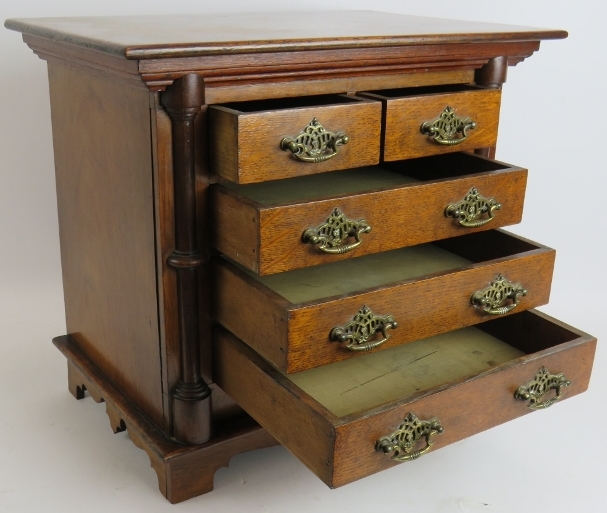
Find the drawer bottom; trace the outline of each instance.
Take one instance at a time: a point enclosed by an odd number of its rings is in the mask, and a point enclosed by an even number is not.
[[[411,461],[428,450],[428,441],[434,450],[530,412],[550,406],[560,397],[566,398],[586,390],[590,376],[596,343],[596,339],[539,312],[528,311],[397,347],[287,376],[278,371],[225,329],[219,327],[215,333],[215,378],[219,386],[328,485],[337,487],[397,464],[397,458]]]

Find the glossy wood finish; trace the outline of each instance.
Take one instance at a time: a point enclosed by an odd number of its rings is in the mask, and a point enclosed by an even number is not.
[[[561,30],[550,30],[519,26],[438,19],[370,11],[304,11],[298,12],[236,13],[231,15],[206,13],[198,15],[146,16],[16,19],[6,21],[7,28],[44,38],[52,37],[58,41],[132,59],[142,59],[224,53],[244,53],[329,48],[374,47],[442,43],[476,43],[486,41],[516,41],[565,38],[567,33]]]
[[[149,92],[144,87],[134,88],[61,65],[49,64],[49,77],[62,264],[67,330],[80,346],[135,404],[158,425],[162,425],[164,412],[161,388],[161,363],[158,358],[141,358],[142,354],[158,354],[159,345],[154,238],[154,210],[151,172]]]
[[[209,107],[211,169],[216,174],[237,183],[250,183],[278,179],[375,164],[379,163],[381,123],[381,103],[345,96],[307,97],[288,100],[238,103]],[[282,151],[280,144],[284,137],[296,138],[316,118],[327,131],[345,133],[349,139],[348,144],[339,146],[339,153],[331,159],[319,163],[301,161],[289,151]]]
[[[215,436],[209,443],[196,445],[183,445],[168,437],[136,407],[133,403],[99,368],[82,350],[73,338],[68,336],[56,337],[53,342],[68,360],[68,382],[69,390],[76,399],[84,398],[86,390],[96,402],[104,402],[111,426],[115,433],[127,430],[130,438],[136,446],[145,451],[150,459],[150,463],[157,475],[160,492],[172,503],[180,502],[212,490],[214,473],[220,468],[228,466],[230,459],[237,454],[256,449],[273,446],[277,443],[267,432],[246,415],[224,415],[216,417]]]
[[[390,161],[495,146],[497,138],[501,92],[496,89],[481,89],[470,86],[438,86],[425,88],[394,90],[375,92],[366,96],[383,100],[385,107],[385,134],[383,150],[383,160]],[[459,118],[471,118],[476,124],[476,128],[468,130],[468,138],[457,145],[442,145],[420,131],[421,125],[426,122],[430,123],[437,119],[447,106],[452,107]]]
[[[248,186],[212,185],[214,217],[213,245],[225,255],[260,275],[264,275],[351,258],[518,223],[522,216],[527,170],[463,153],[455,155],[406,161],[370,168],[363,168]],[[324,223],[335,208],[339,208],[350,220],[364,219],[372,228],[371,232],[362,235],[363,243],[352,251],[340,254],[325,254],[316,246],[302,242],[302,232]],[[495,198],[502,206],[490,223],[476,228],[466,228],[444,214],[445,206],[460,202],[474,186],[483,196]]]
[[[215,316],[220,323],[253,348],[279,369],[291,373],[361,355],[359,351],[350,351],[328,338],[333,327],[345,325],[365,304],[377,315],[391,314],[400,326],[390,331],[390,337],[378,350],[489,320],[492,316],[483,313],[470,305],[470,298],[475,291],[485,288],[500,272],[512,281],[522,283],[529,293],[519,301],[518,311],[548,303],[555,254],[553,250],[502,231],[489,231],[446,240],[432,245],[397,250],[389,255],[384,253],[263,277],[259,277],[226,261],[218,260],[215,271]]]
[[[393,432],[411,411],[421,419],[439,417],[445,432],[435,437],[434,450],[531,412],[525,403],[514,399],[513,394],[519,386],[531,380],[543,364],[553,373],[563,372],[572,384],[565,390],[564,399],[587,390],[596,343],[594,338],[538,312],[529,311],[498,320],[505,342],[524,354],[502,363],[489,362],[487,370],[441,382],[386,403],[379,402],[373,407],[342,416],[334,414],[227,331],[219,328],[215,334],[216,375],[219,384],[247,411],[330,487],[337,487],[398,464],[374,449],[376,440]],[[541,349],[537,350],[537,342],[529,347],[519,339],[515,327],[524,323],[540,341]],[[491,331],[492,321],[478,327]],[[413,466],[415,462],[404,463]]]

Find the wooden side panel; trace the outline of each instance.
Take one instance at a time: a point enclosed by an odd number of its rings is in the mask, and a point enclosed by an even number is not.
[[[501,95],[501,91],[494,89],[490,90],[415,96],[387,100],[386,109],[385,142],[383,158],[387,161],[398,160],[465,150],[495,146],[497,138]],[[468,138],[462,143],[451,146],[438,144],[430,137],[421,133],[420,128],[423,122],[431,122],[438,118],[447,106],[451,106],[458,117],[469,117],[476,122],[476,128],[468,131]]]
[[[334,439],[333,423],[337,419],[286,379],[250,349],[225,330],[217,329],[214,333],[214,375],[219,386],[234,399],[258,422],[273,436],[296,456],[322,480],[326,483],[330,482],[333,469],[332,459]]]
[[[287,351],[288,309],[289,303],[277,294],[257,282],[226,262],[218,261],[214,267],[213,277],[214,281],[214,299],[213,303],[215,319],[241,339],[245,340],[263,356],[280,368],[286,368]]]
[[[290,373],[361,355],[356,351],[349,351],[341,344],[330,341],[329,334],[334,327],[346,325],[365,304],[377,315],[392,314],[399,326],[389,332],[390,338],[376,350],[381,350],[462,327],[473,325],[496,318],[470,305],[470,298],[475,291],[485,288],[501,272],[511,281],[523,284],[528,291],[527,296],[521,298],[519,304],[511,313],[546,304],[549,299],[555,255],[554,250],[536,250],[525,254],[474,265],[462,271],[451,272],[374,291],[321,302],[312,306],[292,310],[289,326],[289,347],[287,372]]]
[[[152,161],[150,122],[150,91],[49,62],[49,76],[58,202],[62,265],[68,332],[80,346],[135,404],[158,425],[162,425],[163,414],[155,252]]]
[[[388,456],[375,450],[375,443],[380,437],[389,435],[397,429],[410,411],[423,420],[438,417],[444,429],[443,434],[435,436],[432,451],[532,412],[524,402],[514,399],[514,393],[518,387],[531,381],[542,365],[554,374],[563,372],[572,384],[564,390],[563,398],[568,398],[585,391],[589,382],[597,339],[587,336],[583,336],[575,340],[530,356],[519,358],[497,372],[491,371],[473,380],[452,386],[438,393],[400,404],[382,413],[361,418],[337,427],[336,448],[332,486],[337,487],[398,464]]]
[[[214,186],[211,193],[212,209],[214,213],[213,218],[213,232],[212,239],[214,247],[227,256],[255,272],[259,272],[259,235],[260,231],[259,220],[259,212],[250,202],[242,201],[242,197],[235,196],[223,187]]]
[[[179,333],[176,309],[177,286],[175,274],[168,266],[167,259],[174,249],[174,207],[171,121],[163,108],[157,104],[157,92],[154,99],[151,119],[153,152],[154,178],[156,237],[156,261],[158,276],[158,291],[160,336],[162,368],[163,396],[165,419],[164,431],[170,433],[170,401],[169,392],[177,383],[179,376]]]
[[[381,102],[354,102],[353,103],[250,113],[230,114],[238,120],[225,121],[216,129],[211,125],[211,148],[222,151],[212,167],[213,172],[227,179],[241,183],[249,183],[265,181],[375,164],[379,163],[379,154],[381,123]],[[285,137],[295,137],[304,130],[315,116],[327,131],[346,133],[349,138],[349,143],[339,147],[339,154],[327,161],[316,163],[304,162],[294,157],[292,153],[281,149],[280,142]],[[233,171],[234,151],[237,151],[238,168],[236,180]],[[222,162],[228,162],[228,166],[224,172]],[[237,133],[232,131],[237,124]],[[211,107],[210,111],[219,110]]]

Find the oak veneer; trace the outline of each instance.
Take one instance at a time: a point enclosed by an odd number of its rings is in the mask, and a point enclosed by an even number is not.
[[[209,111],[211,168],[214,173],[236,183],[252,183],[375,164],[379,163],[381,124],[381,106],[379,102],[344,96],[307,97],[290,100],[247,102],[210,106]],[[345,133],[348,137],[349,143],[339,146],[339,153],[331,159],[317,163],[302,162],[289,151],[282,151],[280,144],[284,137],[296,138],[310,123],[314,118],[328,131]]]
[[[382,157],[386,161],[390,161],[495,146],[497,138],[501,91],[497,89],[481,89],[476,87],[454,86],[437,86],[407,89],[399,89],[370,93],[362,93],[367,97],[379,99],[384,103],[385,115],[385,133]],[[426,122],[430,123],[437,119],[447,106],[452,108],[459,118],[471,118],[476,124],[476,128],[468,130],[466,139],[455,145],[441,145],[420,131],[421,125]]]
[[[217,260],[214,273],[214,315],[219,322],[283,372],[292,373],[362,355],[357,351],[349,351],[341,344],[330,340],[329,335],[333,327],[346,325],[363,306],[370,308],[375,315],[392,315],[400,327],[389,331],[390,339],[373,351],[381,350],[461,327],[484,322],[493,317],[472,306],[469,300],[475,291],[483,289],[501,273],[511,281],[522,284],[528,292],[513,312],[542,305],[548,302],[555,256],[554,250],[503,231],[488,231],[459,237],[418,247],[408,248],[262,277],[256,275],[222,259]]]
[[[250,348],[224,329],[216,329],[214,336],[216,375],[219,385],[330,487],[337,487],[398,464],[374,448],[377,439],[394,431],[410,411],[422,419],[438,417],[444,428],[444,434],[434,437],[436,449],[531,412],[524,402],[515,400],[513,395],[517,388],[531,380],[540,367],[545,366],[553,373],[563,372],[572,383],[563,394],[568,398],[587,389],[597,339],[538,312],[527,311],[498,320],[502,332],[511,332],[503,341],[508,344],[517,335],[513,327],[523,322],[540,341],[542,349],[536,352],[519,341],[510,351],[510,359],[502,352],[505,361],[485,363],[487,370],[460,371],[459,377],[446,375],[444,381],[428,382],[428,389],[423,387],[396,400],[385,402],[346,415],[337,415],[268,363]],[[478,326],[482,331],[493,322]],[[346,365],[354,362],[346,361],[335,365]],[[305,372],[323,372],[323,368]],[[465,351],[467,342],[460,347]],[[429,339],[434,349],[434,340]]]
[[[377,167],[347,170],[295,179],[240,186],[226,182],[212,186],[211,196],[214,204],[213,245],[225,255],[261,276],[304,267],[348,259],[379,252],[519,223],[522,216],[527,174],[525,169],[467,154],[462,153],[454,155],[419,159],[383,164]],[[302,242],[302,232],[324,223],[335,208],[339,208],[350,220],[364,219],[371,228],[371,232],[362,235],[363,243],[353,250],[342,254],[324,254],[316,246]],[[462,226],[455,220],[445,217],[445,206],[460,202],[474,186],[485,198],[494,198],[502,205],[492,221],[475,229]]]

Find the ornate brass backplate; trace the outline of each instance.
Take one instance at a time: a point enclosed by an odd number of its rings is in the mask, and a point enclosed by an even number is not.
[[[339,152],[340,146],[348,144],[349,140],[348,136],[342,132],[332,132],[325,129],[315,116],[304,130],[295,137],[285,137],[280,141],[280,146],[283,151],[291,151],[294,156],[302,161],[310,163],[317,163],[326,161],[336,156]]]
[[[571,385],[571,383],[562,373],[555,375],[551,375],[543,365],[536,375],[533,380],[524,385],[519,387],[514,394],[515,399],[528,402],[528,407],[535,410],[548,408],[562,397],[562,389]],[[556,394],[553,398],[543,401],[540,400],[551,390],[555,390]]]
[[[376,442],[376,450],[388,454],[392,453],[391,459],[402,462],[415,460],[430,450],[434,442],[432,439],[436,434],[442,434],[443,428],[439,419],[433,418],[426,421],[422,421],[416,416],[410,412],[396,431],[389,435],[379,438]],[[417,443],[423,439],[426,441],[426,446],[420,450],[413,450]]]
[[[514,309],[518,304],[521,296],[526,296],[527,291],[521,284],[511,282],[501,274],[498,274],[493,282],[490,283],[488,287],[477,291],[473,294],[470,301],[472,305],[482,309],[485,312],[494,315],[502,315],[507,313]],[[512,301],[509,305],[503,306],[507,301]]]
[[[433,121],[422,123],[420,130],[422,134],[430,136],[437,143],[450,146],[462,143],[468,136],[467,130],[476,128],[476,124],[471,118],[460,118],[455,114],[455,110],[448,105],[439,116]],[[457,137],[459,133],[462,137]]]
[[[399,327],[392,315],[376,316],[365,304],[353,318],[351,321],[344,326],[338,326],[333,328],[329,335],[330,341],[347,342],[346,348],[353,351],[367,351],[379,346],[389,339],[389,335],[386,333],[388,329]],[[374,335],[381,332],[383,338],[379,340],[370,340]]]
[[[479,227],[489,222],[493,219],[495,211],[501,209],[501,204],[497,202],[494,198],[484,198],[474,186],[461,201],[456,204],[450,204],[445,208],[444,215],[457,220],[461,226],[474,228]],[[481,217],[486,215],[487,217],[480,219]]]
[[[317,245],[319,249],[324,252],[334,254],[341,254],[350,251],[358,246],[362,243],[361,234],[370,232],[371,228],[364,219],[354,221],[347,218],[340,209],[335,208],[332,213],[324,223],[315,228],[305,230],[302,234],[302,242]],[[354,237],[355,241],[349,244],[345,244],[345,240]]]

